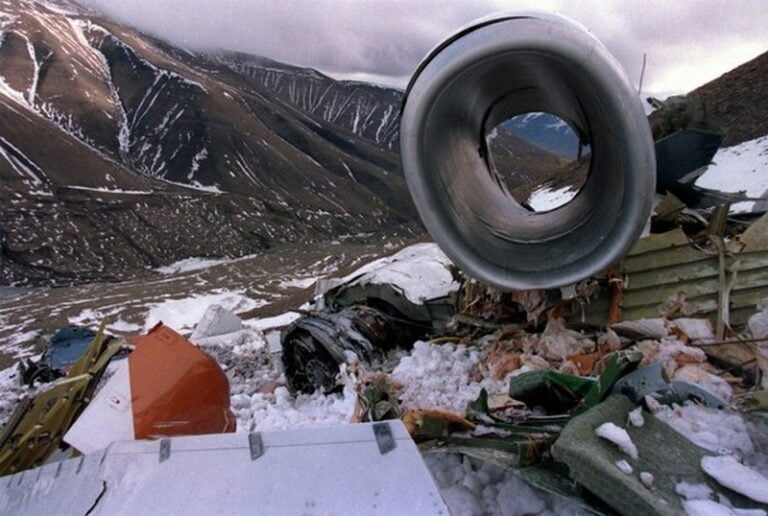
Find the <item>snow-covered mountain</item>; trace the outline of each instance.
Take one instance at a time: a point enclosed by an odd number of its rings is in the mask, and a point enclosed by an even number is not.
[[[224,56],[198,56],[114,23],[67,0],[0,0],[0,229],[0,283],[118,278],[138,269],[153,267],[190,256],[245,255],[284,241],[326,239],[342,233],[373,231],[413,220],[413,212],[395,153],[389,150],[394,139],[383,104],[374,102],[370,92],[382,93],[392,107],[399,92],[345,83],[335,86],[330,78],[286,67],[292,78],[265,85],[251,68],[240,68]],[[321,111],[311,94],[320,82],[334,89],[333,101]]]

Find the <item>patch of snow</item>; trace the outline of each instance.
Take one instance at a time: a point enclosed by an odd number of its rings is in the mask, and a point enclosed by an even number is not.
[[[609,441],[618,446],[621,451],[634,459],[638,459],[639,455],[637,449],[626,430],[611,422],[607,422],[595,429],[595,433],[597,436]]]
[[[562,206],[568,203],[574,199],[578,193],[578,190],[574,190],[571,186],[566,187],[554,190],[548,187],[541,187],[532,192],[527,200],[527,204],[536,212],[544,212],[553,210]]]
[[[258,329],[263,331],[276,328],[281,328],[289,325],[301,317],[301,314],[294,312],[287,312],[276,316],[258,319],[244,321],[244,325],[250,328]]]
[[[191,169],[188,178],[191,182],[192,181],[196,172],[198,172],[203,161],[207,159],[209,155],[208,149],[204,146],[192,159]]]
[[[716,480],[719,484],[758,502],[768,504],[768,479],[754,470],[740,463],[732,456],[708,456],[701,459],[701,467],[707,474]]]
[[[316,277],[308,277],[306,278],[297,278],[295,279],[282,281],[278,284],[279,288],[284,289],[289,288],[306,289],[312,286],[317,282],[318,278]]]
[[[67,16],[77,16],[83,14],[74,10],[66,9],[51,2],[45,2],[40,0],[36,0],[48,10],[56,14]]]
[[[40,337],[40,333],[36,331],[28,331],[14,334],[2,340],[2,349],[5,354],[10,355],[17,359],[32,356],[35,342]]]
[[[112,333],[123,335],[138,334],[143,329],[142,325],[126,322],[119,318],[116,322],[111,323],[107,325],[107,330]]]
[[[636,427],[642,427],[645,423],[643,414],[642,407],[638,407],[628,413],[628,419],[631,424]]]
[[[701,177],[696,181],[696,185],[705,188],[727,192],[734,192],[745,191],[747,196],[754,198],[764,197],[768,192],[768,135],[730,147],[720,149],[713,159],[714,164],[709,166]],[[731,210],[738,213],[749,212],[753,209],[755,203],[751,201],[737,203],[732,206]]]
[[[491,395],[505,393],[508,387],[508,378],[498,381],[486,378],[479,382],[474,379],[482,358],[481,352],[477,348],[450,343],[435,345],[425,342],[416,342],[411,352],[402,358],[392,373],[392,378],[405,386],[401,399],[404,408],[423,409],[435,408],[463,413],[468,403],[476,399],[484,387]]]
[[[745,422],[739,414],[706,408],[690,402],[683,405],[663,406],[653,415],[664,422],[697,445],[712,452],[731,454],[748,455],[753,452],[753,444],[749,436]]]
[[[633,471],[633,469],[631,465],[625,460],[620,460],[615,463],[616,466],[624,473],[630,475]]]
[[[577,506],[562,498],[534,488],[514,473],[493,465],[455,454],[441,453],[430,453],[423,458],[433,476],[442,496],[452,515],[492,515],[496,514],[515,515],[572,515],[587,514]]]
[[[18,363],[0,371],[0,425],[4,425],[15,409],[18,403],[27,397],[35,394],[36,388],[31,388],[21,385],[19,373]]]
[[[178,331],[192,329],[201,319],[206,311],[211,305],[218,304],[231,311],[236,312],[248,311],[265,305],[264,301],[251,299],[243,295],[243,292],[225,290],[206,294],[200,294],[180,299],[171,299],[150,305],[146,315],[145,330],[148,330],[161,321],[166,325]]]
[[[714,495],[712,490],[707,484],[694,484],[684,481],[676,484],[675,488],[675,492],[687,500],[704,500],[709,499]]]
[[[68,185],[63,188],[75,190],[90,191],[102,193],[116,194],[133,195],[151,195],[155,192],[150,191],[136,190],[132,190],[112,189],[104,187],[94,187],[76,186]]]
[[[311,395],[302,394],[293,399],[288,390],[284,386],[277,387],[272,394],[255,393],[249,398],[250,410],[250,415],[245,425],[238,424],[238,428],[247,431],[263,431],[325,426],[335,426],[349,423],[355,410],[357,399],[354,382],[351,378],[346,377],[342,394],[322,395],[319,391]],[[342,378],[347,374],[342,370]]]
[[[193,181],[190,183],[184,183],[173,181],[163,178],[158,178],[167,183],[182,187],[191,189],[210,193],[221,194],[226,193],[220,189],[219,189],[217,185],[204,185],[198,181]]]
[[[198,257],[194,257],[181,260],[165,266],[154,269],[155,272],[166,275],[190,272],[207,269],[214,266],[233,262],[233,259],[214,259]]]

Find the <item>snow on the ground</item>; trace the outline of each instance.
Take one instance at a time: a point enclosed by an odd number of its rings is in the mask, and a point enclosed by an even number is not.
[[[24,386],[20,385],[18,363],[0,371],[0,425],[4,425],[20,401],[28,396],[33,395],[34,390]]]
[[[317,393],[310,395],[299,395],[293,399],[285,386],[277,387],[273,393],[256,393],[250,396],[244,394],[239,397],[233,397],[233,409],[238,417],[238,431],[257,431],[280,430],[309,427],[332,426],[349,424],[352,417],[357,399],[354,386],[351,381],[345,387],[343,393],[339,394],[324,395]]]
[[[754,470],[742,464],[732,456],[708,456],[701,459],[701,468],[721,485],[741,494],[757,502],[768,504],[768,479]]]
[[[404,408],[434,408],[463,413],[468,403],[478,398],[480,391],[484,388],[492,395],[506,392],[508,381],[497,381],[487,378],[477,381],[475,376],[482,357],[480,349],[449,343],[435,345],[425,342],[417,342],[411,352],[403,357],[392,373],[392,378],[405,386],[401,399]]]
[[[166,275],[189,272],[206,269],[221,264],[230,263],[233,259],[215,259],[196,257],[192,257],[178,261],[166,266],[156,268],[153,271]]]
[[[301,317],[301,314],[294,312],[286,312],[286,313],[271,317],[252,320],[244,321],[244,325],[248,327],[264,331],[276,328],[281,328],[289,325]]]
[[[101,193],[117,194],[132,195],[151,195],[155,192],[150,191],[134,190],[112,189],[104,187],[96,187],[74,186],[70,185],[65,187],[67,189],[98,192]]]
[[[720,149],[713,159],[714,164],[708,167],[705,173],[696,181],[696,185],[705,188],[729,192],[746,191],[747,196],[757,198],[765,196],[768,192],[768,135],[730,147]],[[738,203],[732,205],[732,212],[747,212],[751,211],[755,203],[751,201]]]
[[[745,457],[753,452],[753,444],[747,432],[746,424],[739,414],[707,408],[691,402],[687,402],[683,405],[663,406],[655,413],[655,417],[666,423],[697,445],[712,452],[718,453],[737,454]]]
[[[489,514],[520,515],[569,515],[586,514],[579,507],[551,494],[536,489],[513,473],[493,465],[458,455],[443,453],[432,453],[426,455],[424,459],[436,482],[443,498],[453,516],[471,516]]]
[[[144,329],[148,330],[161,321],[166,325],[178,331],[189,330],[195,327],[209,307],[215,303],[233,312],[241,312],[251,310],[267,304],[264,300],[256,300],[246,297],[243,292],[223,290],[205,294],[197,294],[186,298],[166,300],[149,306]]]
[[[542,187],[532,192],[527,203],[535,212],[543,212],[553,210],[564,205],[573,200],[578,193],[578,191],[569,186],[554,190],[548,187]]]
[[[302,289],[306,289],[312,286],[316,283],[319,278],[317,277],[307,277],[305,278],[296,278],[288,280],[281,281],[278,286],[283,289],[291,288]]]

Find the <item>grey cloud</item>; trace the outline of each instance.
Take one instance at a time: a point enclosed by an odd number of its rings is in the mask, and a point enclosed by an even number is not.
[[[574,18],[594,32],[614,54],[636,83],[639,77],[643,53],[649,54],[646,88],[652,92],[662,89],[684,91],[714,77],[768,49],[768,2],[746,0],[694,0],[683,2],[656,0],[582,0],[578,2],[567,0],[443,0],[80,0],[85,4],[99,9],[109,16],[180,45],[193,49],[222,48],[252,53],[294,64],[313,67],[338,77],[372,77],[389,84],[403,85],[414,68],[431,47],[460,27],[476,18],[496,11],[541,9],[554,11]],[[693,65],[698,66],[696,74],[682,72]]]

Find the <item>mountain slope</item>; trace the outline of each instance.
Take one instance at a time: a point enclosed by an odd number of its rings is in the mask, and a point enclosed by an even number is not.
[[[725,132],[724,146],[729,147],[768,134],[768,97],[765,92],[768,91],[768,51],[693,91],[688,95],[702,99],[709,112]]]
[[[293,105],[244,85],[246,78],[201,57],[179,50],[64,1],[0,0],[0,200],[6,208],[0,215],[0,283],[81,281],[101,278],[118,279],[135,271],[191,256],[243,255],[286,241],[327,239],[343,233],[367,232],[413,220],[413,210],[393,152],[309,115]]]
[[[399,145],[399,132],[400,110],[403,93],[399,90],[351,81],[337,81],[313,69],[296,67],[270,60],[262,57],[239,53],[222,51],[208,55],[212,63],[221,65],[249,80],[248,87],[257,89],[297,107],[318,120],[346,130],[386,149],[397,149]]]

